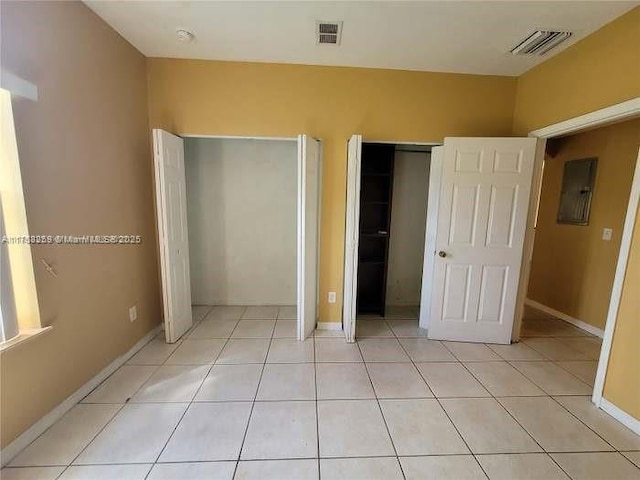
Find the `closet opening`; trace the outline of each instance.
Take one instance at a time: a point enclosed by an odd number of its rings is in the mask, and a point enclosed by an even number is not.
[[[317,323],[318,302],[317,295],[320,196],[321,188],[321,142],[304,134],[294,138],[268,138],[181,136],[155,128],[153,132],[156,195],[165,332],[166,340],[172,344],[188,332],[191,338],[216,338],[231,334],[238,338],[270,339],[276,333],[284,338],[303,340],[311,335]]]
[[[356,313],[357,322],[356,336],[365,336],[379,329],[419,329],[418,318],[420,309],[429,191],[429,180],[432,147],[428,145],[418,145],[362,142],[361,158],[359,209],[359,238],[357,266]]]
[[[297,228],[297,145],[295,140],[200,138],[184,138],[191,289],[192,305],[261,306],[266,320],[275,318],[278,309],[287,310],[286,318],[295,319],[296,292]]]

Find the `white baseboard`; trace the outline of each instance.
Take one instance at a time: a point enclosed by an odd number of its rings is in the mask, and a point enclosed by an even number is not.
[[[77,390],[60,404],[39,420],[4,448],[0,452],[0,465],[3,467],[47,429],[57,421],[79,402],[103,381],[113,373],[152,339],[154,338],[161,329],[161,324],[152,330],[137,342],[129,351],[117,358],[95,376]]]
[[[585,322],[559,311],[533,300],[527,298],[524,304],[533,308],[548,314],[554,317],[567,322],[587,332],[600,338],[604,338],[604,331]]]
[[[316,326],[317,330],[342,330],[342,323],[340,322],[318,322]]]
[[[638,435],[640,435],[640,421],[618,407],[609,401],[604,398],[600,399],[600,408],[618,421]]]

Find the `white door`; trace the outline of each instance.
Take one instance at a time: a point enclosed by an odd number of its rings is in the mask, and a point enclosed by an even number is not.
[[[357,284],[360,202],[361,162],[362,135],[353,135],[348,142],[347,177],[346,219],[345,232],[344,284],[343,299],[343,327],[346,340],[351,343],[355,341]]]
[[[160,129],[153,129],[156,188],[156,207],[159,239],[165,330],[166,342],[175,343],[192,325],[187,219],[186,200],[186,189],[183,139]]]
[[[306,135],[299,135],[298,140],[298,247],[297,264],[298,268],[297,277],[297,334],[298,340],[303,340],[311,335],[316,326],[318,315],[318,267],[319,229],[321,190],[320,186],[321,174],[321,146],[319,141]]]
[[[444,157],[438,215],[431,309],[428,338],[471,342],[510,343],[514,319],[536,145],[535,138],[446,138],[444,144]]]

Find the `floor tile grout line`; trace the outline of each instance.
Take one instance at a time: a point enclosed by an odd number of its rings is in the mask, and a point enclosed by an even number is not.
[[[555,359],[550,356],[534,346],[533,346],[526,342],[530,337],[523,337],[522,343],[528,347],[534,350],[541,355],[547,359],[552,362],[563,361],[585,361],[592,360],[583,352],[581,352],[563,343],[563,347],[571,351],[573,351],[579,354],[587,356],[589,358],[583,359],[567,359],[563,360],[559,359]],[[558,337],[551,336],[549,337],[536,337],[541,338],[554,340],[558,341]]]
[[[264,360],[258,382],[256,388],[254,396],[249,413],[242,440],[239,448],[235,467],[233,472],[232,479],[236,477],[236,475],[239,465],[250,425],[257,398],[260,388],[266,367],[268,358],[271,348],[273,341],[273,334],[275,331],[275,324],[272,332],[272,336],[269,340],[269,344],[264,356]]]
[[[318,365],[317,361],[316,340],[315,335],[311,336],[313,343],[314,374],[315,396],[315,402],[316,424],[316,437],[317,443],[316,447],[317,457],[318,480],[321,480],[321,475],[320,448],[319,416],[318,393],[317,365]]]
[[[473,453],[435,453],[426,455],[424,454],[409,454],[399,455],[399,458],[442,457],[469,456],[476,456],[481,457],[486,456],[509,455],[535,455],[590,454],[598,453],[603,454],[615,454],[620,453],[623,457],[625,453],[640,453],[640,450],[626,450],[619,452],[607,450],[574,451],[562,450],[545,452],[520,452],[498,453],[493,452]],[[156,463],[160,465],[202,463],[216,464],[221,463],[235,463],[237,460],[222,459],[217,460],[183,460],[161,461]],[[78,463],[70,466],[72,467],[81,466],[85,467],[102,466],[131,465],[155,465],[151,462],[128,462],[124,463]],[[253,459],[243,459],[242,462],[255,462],[289,460],[318,460],[316,456],[308,457],[281,457],[266,459],[257,458]],[[386,455],[375,455],[333,456],[321,457],[328,459],[380,458],[397,458],[392,454]],[[66,465],[52,464],[45,465],[23,466],[16,466],[4,467],[4,469],[19,470],[23,470],[33,468],[66,468]]]
[[[538,396],[536,397],[541,398],[545,396],[553,398],[554,401],[559,404],[565,411],[566,409],[568,413],[574,417],[581,423],[591,430],[606,443],[612,447],[614,449],[611,451],[607,451],[610,453],[614,452],[617,453],[621,453],[621,451],[617,449],[612,445],[605,439],[588,425],[578,417],[566,408],[564,405],[560,404],[558,400],[552,395],[545,392],[545,395],[543,396]],[[109,424],[115,418],[126,405],[127,404],[120,404],[121,406],[111,419],[106,423]],[[315,356],[315,336],[314,339],[314,361],[313,363],[317,365],[317,360]],[[61,474],[65,471],[71,466],[73,465],[73,460],[72,463],[66,466]],[[417,368],[414,361],[413,360],[409,354],[410,362],[411,363],[413,363],[415,368]],[[316,397],[315,401],[317,405],[318,400],[317,395],[317,380],[316,382]],[[189,403],[189,407],[194,402],[193,398],[191,402],[175,402],[178,403]],[[544,452],[548,454],[551,453],[568,453],[566,452],[547,452],[547,451],[543,449]],[[516,360],[509,361],[505,359],[504,359],[506,362],[510,364],[513,368],[516,368],[512,365],[511,364],[511,362],[516,361]],[[408,362],[380,362],[383,363],[410,363]],[[363,362],[365,365],[365,369],[367,363],[378,363],[376,362],[365,362],[363,357]],[[466,368],[465,362],[458,360],[457,364],[458,363],[462,363],[465,368]],[[549,358],[548,362],[556,364],[557,362],[550,359]],[[394,331],[394,333],[395,337],[390,337],[393,338],[394,338],[399,341],[400,337],[396,336]],[[103,429],[106,428],[107,425],[105,425],[101,431],[96,434],[96,437],[100,434]],[[182,344],[185,339],[186,338],[183,338],[177,343]],[[496,399],[498,402],[499,403],[500,403],[497,397],[496,397],[492,394],[491,393],[492,398]],[[94,439],[89,442],[85,448],[95,440],[95,436]],[[225,345],[231,337],[229,335],[226,340]],[[471,375],[479,381],[481,381],[475,377],[471,371],[470,373]],[[214,364],[211,365],[209,369],[209,372],[213,366],[215,364],[215,360],[214,363]],[[167,403],[165,402],[148,402],[151,403]],[[272,332],[272,339],[273,337],[275,331],[274,329]],[[401,342],[399,342],[401,345],[404,351],[404,346]],[[498,398],[505,398],[510,396],[502,396]],[[236,321],[236,325],[234,328],[234,331],[236,326],[237,327],[239,321],[239,319],[237,323]],[[584,451],[580,451],[578,452],[574,452],[577,453],[585,453]],[[535,384],[532,380],[525,376],[527,379],[531,381]],[[263,364],[263,371],[265,367],[265,363],[264,363]],[[160,365],[154,365],[154,366],[159,368]],[[314,377],[316,373],[315,367],[314,370]],[[568,373],[573,375],[572,372],[568,371],[567,370]],[[582,381],[583,380],[578,377],[577,376],[578,380]],[[255,404],[257,400],[256,401],[255,397],[253,403]],[[155,339],[151,339],[147,344],[152,341]],[[110,379],[111,375],[104,380],[106,381],[109,377]],[[202,387],[202,383],[198,389],[198,390]],[[514,419],[519,425],[519,422],[514,418]],[[516,369],[518,372],[522,374],[523,373]],[[271,342],[270,342],[268,351],[270,348]],[[219,352],[217,358],[216,356],[216,360],[220,354],[220,352]],[[22,468],[24,467],[13,467],[16,468]],[[174,354],[172,354],[167,358],[169,358]],[[163,364],[166,363],[166,359],[163,363]],[[343,362],[335,362],[338,363],[345,363]],[[563,368],[559,365],[558,366],[559,368]],[[360,353],[362,356],[362,353],[360,349]],[[575,395],[578,396],[584,396],[582,395]],[[525,429],[526,432],[529,433],[529,432]],[[307,362],[301,362],[304,363],[309,363]],[[265,361],[266,363],[266,358],[265,356]],[[318,416],[317,418],[316,416],[316,422],[317,420]],[[29,468],[25,466],[24,468],[25,468]],[[274,324],[274,328],[275,330],[275,325]],[[299,362],[294,362],[297,363],[301,363]],[[634,450],[629,450],[632,451],[636,451]],[[554,338],[556,337],[552,337],[550,338]],[[139,387],[138,391],[141,387]],[[561,395],[559,396],[563,396],[565,395]],[[436,399],[439,397],[435,397]],[[499,353],[498,356],[500,356]],[[446,344],[445,347],[446,349]],[[498,352],[493,352],[496,353]],[[356,362],[359,363],[361,362]],[[116,370],[117,371],[120,369]],[[195,394],[194,397],[195,399]],[[384,414],[383,417],[384,419]],[[386,424],[386,419],[385,422]],[[476,455],[478,454],[473,454]]]
[[[104,426],[99,429],[99,430],[92,438],[69,463],[70,464],[66,465],[63,471],[60,475],[63,475],[70,467],[74,465],[74,463],[82,454],[95,440],[113,421],[121,412],[127,404],[126,403],[121,405],[110,419],[106,422]]]
[[[518,419],[499,401],[499,397],[495,397],[495,396],[465,364],[461,362],[462,366],[468,371],[470,375],[478,381],[487,390],[491,397],[527,434],[538,446],[547,456],[555,464],[568,476],[568,474],[540,443],[529,431],[528,429],[524,427]],[[529,380],[546,394],[547,397],[552,398],[550,394],[549,394],[532,380],[528,377],[524,376]],[[525,374],[520,371],[508,362],[509,365],[523,375]],[[545,398],[543,396],[536,398]],[[479,464],[480,462],[476,459]]]
[[[549,393],[540,386],[535,383],[532,379],[528,379],[531,381],[548,394],[546,395],[550,398],[579,422],[591,431],[613,449],[613,451],[620,453],[620,451],[595,430],[592,428],[584,421],[572,412],[562,404],[555,398],[553,394]],[[584,381],[575,375],[563,368],[554,361],[550,359],[550,363],[556,364],[557,366],[573,376],[586,385],[587,385]],[[554,395],[556,396],[582,396],[580,395]],[[512,367],[519,371],[515,365],[512,365]],[[593,390],[593,385],[589,387]],[[550,338],[557,338],[555,337],[547,337]],[[531,348],[535,348],[528,345]],[[521,372],[523,375],[525,374]]]
[[[147,383],[148,379],[140,385],[135,391],[120,407],[115,413],[95,435],[91,439],[70,462],[64,469],[57,478],[61,477],[66,471],[74,465],[74,463],[96,439],[115,419],[124,409],[129,404],[129,400]],[[128,364],[126,362],[117,369],[97,386],[90,393],[94,391],[108,379],[112,377],[123,366]],[[136,354],[140,352],[144,348],[157,338],[162,333],[159,333],[141,347]],[[157,367],[149,378],[160,368],[160,364]],[[78,402],[74,407],[80,404],[82,402]],[[40,438],[41,434],[36,438]],[[133,358],[134,354],[131,358]]]
[[[187,413],[193,404],[195,398],[199,392],[211,371],[216,363],[214,359],[214,363],[210,366],[193,396],[175,426],[153,463],[154,465],[158,463],[158,461],[166,449],[168,445]],[[217,360],[229,341],[233,332],[240,321],[237,321],[232,331],[217,355],[216,360]],[[144,478],[147,479],[154,467],[152,467]],[[244,314],[246,307],[242,311]]]
[[[514,363],[521,362],[525,363],[522,361],[507,361],[510,365],[523,375],[529,380],[537,386],[548,396],[556,395],[561,396],[591,396],[591,394],[553,394],[549,392],[524,372],[519,369]],[[552,360],[545,362],[539,362],[542,363],[549,363],[553,364]],[[586,383],[582,382],[585,386],[590,387]],[[589,388],[592,389],[592,387]]]
[[[490,398],[494,400],[523,430],[538,446],[543,452],[548,453],[544,448],[522,424],[516,419],[514,415],[510,413],[506,407],[497,399],[500,397],[496,397],[466,365],[462,362],[460,362],[463,368],[477,381],[483,386],[490,396],[484,398]],[[540,396],[536,396],[536,398],[544,398],[544,396]],[[541,389],[546,395],[545,396],[549,396],[545,391]]]
[[[121,405],[114,414],[80,451],[64,468],[63,471],[55,478],[60,478],[66,471],[74,465],[74,463],[82,454],[121,412],[129,404],[129,400],[147,383],[148,379],[138,387],[131,397],[129,397],[123,404],[108,404],[111,405]],[[101,382],[76,404],[72,408],[82,404],[83,400],[87,398],[90,394],[94,392],[124,366],[128,364],[125,362]],[[132,358],[144,348],[156,339],[161,333],[160,332],[143,345],[131,358]],[[58,422],[56,422],[50,426],[20,452],[25,450],[48,430]],[[154,371],[149,378],[160,368],[160,365],[152,365],[155,367]],[[95,404],[88,403],[84,405],[93,405]]]
[[[402,466],[398,452],[385,416],[381,406],[380,401],[368,368],[361,347],[356,338],[355,342],[357,346],[361,356],[363,360],[365,370],[375,397],[375,401],[378,407],[378,410],[383,420],[388,437],[394,452],[395,459],[399,466],[402,476],[406,480],[406,475]]]
[[[488,480],[489,476],[475,456],[467,441],[457,427],[440,401],[432,390],[427,381],[422,374],[420,370],[415,364],[412,357],[408,353],[402,343],[398,341],[405,354],[409,357],[412,363],[415,370],[417,370],[418,374],[423,381],[427,386],[433,395],[433,397],[438,404],[440,408],[443,412],[471,455],[472,455],[477,464]],[[439,341],[440,345],[441,344],[447,349],[446,345]],[[453,355],[453,351],[449,353]],[[457,359],[455,355],[453,356]]]

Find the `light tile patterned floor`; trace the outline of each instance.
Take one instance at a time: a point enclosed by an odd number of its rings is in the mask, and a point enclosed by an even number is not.
[[[292,307],[194,307],[195,327],[176,345],[166,345],[161,337],[153,340],[27,448],[2,471],[2,480],[29,479],[150,479],[387,479],[640,479],[640,438],[589,403],[600,341],[564,322],[535,315],[524,323],[522,343],[506,346],[430,341],[417,325],[417,309],[393,308],[388,319],[362,318],[358,324],[358,344],[346,344],[339,332],[319,332],[303,343],[295,341],[295,312]]]

